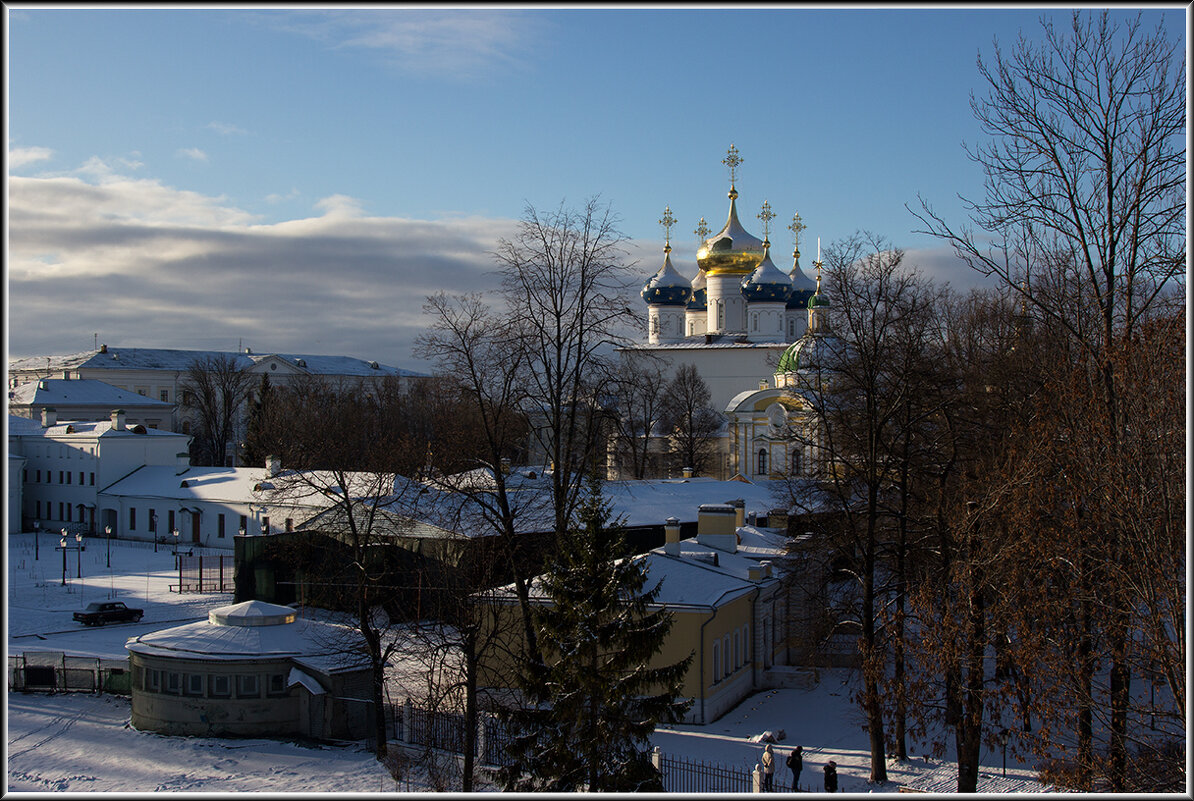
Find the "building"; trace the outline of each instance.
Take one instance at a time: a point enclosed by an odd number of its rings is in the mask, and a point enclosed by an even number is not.
[[[793,636],[790,621],[802,619],[791,607],[796,597],[790,590],[794,574],[786,568],[787,514],[779,511],[768,517],[777,527],[745,526],[743,506],[732,504],[704,504],[699,509],[696,538],[682,539],[679,521],[671,517],[665,524],[665,544],[635,558],[644,562],[649,584],[661,584],[654,608],[664,607],[672,613],[672,626],[661,652],[652,659],[654,665],[673,664],[692,654],[693,658],[683,681],[681,695],[693,701],[685,723],[711,723],[758,689],[796,685],[811,680],[812,674],[795,670],[790,660]],[[511,585],[485,599],[494,605],[494,614],[484,617],[502,643],[482,653],[478,683],[500,698],[517,699],[513,679],[520,661],[519,608]],[[532,603],[547,603],[534,579],[530,584]]]
[[[22,471],[22,524],[16,530],[30,530],[35,522],[42,528],[96,534],[107,524],[120,531],[113,511],[101,512],[99,496],[105,488],[146,465],[164,466],[170,470],[184,469],[189,463],[187,449],[189,437],[168,431],[149,429],[142,425],[128,425],[123,409],[112,410],[110,420],[60,422],[52,409],[45,409],[40,422],[10,415],[8,419],[9,450],[25,459]]]
[[[255,354],[248,347],[241,352],[113,347],[103,344],[96,350],[61,356],[38,356],[11,360],[9,364],[9,391],[43,379],[94,380],[164,403],[176,404],[171,424],[160,427],[189,434],[194,424],[193,413],[188,410],[187,375],[193,364],[213,360],[228,363],[250,376],[250,392],[255,391],[264,375],[276,386],[285,386],[303,377],[315,376],[339,383],[358,384],[390,378],[404,385],[418,373],[352,357],[277,353]],[[241,423],[243,428],[245,416],[242,408]]]
[[[299,615],[294,608],[253,601],[213,609],[206,620],[133,637],[126,643],[132,675],[131,722],[136,729],[188,736],[307,737],[319,739],[363,739],[371,734],[371,669],[360,655],[359,634],[351,628]]]
[[[76,421],[97,421],[107,419],[113,409],[124,409],[128,426],[141,425],[149,429],[173,430],[175,404],[125,390],[102,381],[87,379],[44,378],[19,385],[8,393],[9,414],[40,420],[44,411],[54,412],[58,419]]]
[[[671,264],[670,228],[675,222],[668,207],[662,219],[666,238],[664,264],[644,285],[641,295],[648,308],[648,341],[621,349],[649,353],[662,360],[673,372],[680,364],[694,364],[709,387],[714,407],[721,409],[745,386],[753,386],[773,374],[783,350],[804,333],[804,308],[816,287],[800,268],[799,235],[806,227],[796,213],[789,228],[793,234],[793,266],[784,274],[771,260],[770,221],[776,217],[765,200],[758,217],[762,221],[764,236],[762,240],[749,233],[739,221],[735,180],[737,166],[743,161],[732,144],[724,162],[730,169],[729,209],[725,226],[710,238],[703,217],[696,233],[704,239],[696,254],[698,273],[691,279],[684,278]]]

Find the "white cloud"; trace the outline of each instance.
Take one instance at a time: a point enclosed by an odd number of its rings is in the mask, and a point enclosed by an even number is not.
[[[520,11],[461,9],[445,11],[422,9],[389,9],[362,11],[312,11],[258,17],[274,26],[324,42],[335,48],[364,50],[378,54],[386,63],[402,72],[458,78],[474,78],[491,74],[495,68],[520,69],[525,54],[535,51],[533,43],[541,34],[542,19]]]
[[[8,152],[8,160],[10,169],[24,166],[28,164],[51,159],[54,151],[50,148],[33,146],[35,147],[12,148]]]
[[[212,121],[206,127],[222,135],[246,135],[247,131],[233,124],[216,121]]]
[[[198,148],[182,148],[175,152],[178,156],[191,159],[195,161],[204,162],[208,161],[208,155],[202,150]]]
[[[298,198],[301,194],[297,188],[293,188],[290,192],[285,194],[271,193],[265,197],[265,201],[271,204],[275,204]]]

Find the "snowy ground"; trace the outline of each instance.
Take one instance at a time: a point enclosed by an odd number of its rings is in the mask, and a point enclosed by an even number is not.
[[[359,745],[332,746],[265,740],[223,740],[161,736],[128,727],[129,707],[127,698],[78,694],[51,696],[15,693],[7,696],[8,792],[142,792],[165,791],[218,792],[330,792],[425,791],[430,787],[421,773],[396,786],[388,771]],[[7,643],[9,655],[43,650],[123,659],[125,639],[135,634],[206,618],[207,610],[232,602],[229,594],[179,596],[168,591],[177,578],[169,548],[154,553],[152,545],[113,541],[109,568],[104,540],[92,542],[83,554],[83,580],[77,579],[76,553],[68,554],[67,585],[62,584],[62,554],[53,550],[59,538],[41,534],[40,559],[34,559],[33,534],[10,535],[8,549]],[[775,745],[783,781],[789,778],[781,762],[796,743],[804,747],[803,789],[822,790],[822,766],[830,759],[836,760],[842,792],[889,792],[941,763],[916,757],[903,764],[888,762],[889,783],[879,786],[869,785],[869,743],[856,706],[850,702],[850,671],[822,671],[822,682],[812,690],[763,690],[708,726],[674,726],[658,730],[653,741],[663,752],[726,765],[754,767],[763,747],[750,739],[765,731],[785,730],[786,738]],[[146,610],[142,623],[89,628],[74,623],[70,615],[92,601],[113,598]],[[987,750],[983,756],[984,773],[1000,773],[1001,753]],[[1030,772],[1008,752],[1008,775],[1030,776]]]

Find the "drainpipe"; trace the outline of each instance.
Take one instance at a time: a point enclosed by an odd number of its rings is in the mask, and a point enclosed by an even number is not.
[[[736,590],[726,590],[712,604],[707,607],[711,614],[701,626],[699,632],[699,666],[698,687],[700,694],[701,725],[706,723],[705,702],[704,667],[704,629],[716,616],[718,611],[717,605],[726,595]],[[755,592],[756,598],[758,593],[756,588]],[[752,600],[752,616],[753,612],[753,598]]]

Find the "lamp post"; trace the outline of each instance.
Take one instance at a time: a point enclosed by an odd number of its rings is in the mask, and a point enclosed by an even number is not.
[[[1002,747],[1002,758],[1003,762],[1002,771],[1003,776],[1006,777],[1006,756],[1007,746],[1011,733],[1010,729],[1004,728],[999,733],[998,738]]]
[[[112,532],[111,526],[105,526],[104,529],[106,536],[107,551],[106,554],[106,567],[111,568],[110,557],[110,544]]]
[[[35,560],[39,560],[39,535],[41,526],[40,521],[35,520],[33,526],[34,524],[35,540]]]
[[[62,586],[66,586],[66,581],[67,559],[66,554],[67,550],[66,543],[66,533],[64,528],[61,535],[64,535],[60,538],[59,549],[62,553]]]
[[[171,531],[173,539],[173,553],[175,561],[175,567],[177,570],[178,564],[178,547],[180,532],[176,529]]]
[[[153,534],[154,552],[158,553],[158,543],[157,524],[156,526],[157,518],[156,513],[151,513],[150,528]]]
[[[83,539],[82,532],[75,534],[76,545],[75,549],[77,554],[77,578],[81,579],[81,552],[85,549],[82,543]]]

